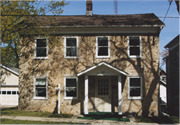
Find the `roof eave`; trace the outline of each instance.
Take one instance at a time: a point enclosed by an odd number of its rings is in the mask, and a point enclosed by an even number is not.
[[[77,28],[82,27],[124,27],[128,28],[135,27],[139,27],[143,28],[141,27],[148,28],[153,28],[151,27],[156,28],[162,28],[166,26],[164,25],[77,25],[73,26],[58,26],[62,28],[75,27],[79,27]],[[40,28],[52,28],[55,26],[40,26]]]

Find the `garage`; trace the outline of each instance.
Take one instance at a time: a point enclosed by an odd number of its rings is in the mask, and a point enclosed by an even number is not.
[[[1,65],[1,79],[0,83],[1,81],[0,88],[0,105],[18,105],[18,93],[19,77],[19,69],[17,68],[8,67]]]

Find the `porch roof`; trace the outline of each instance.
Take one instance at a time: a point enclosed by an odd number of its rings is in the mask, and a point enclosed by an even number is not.
[[[128,76],[128,73],[125,72],[115,67],[104,62],[102,62],[94,66],[92,66],[92,67],[85,70],[77,74],[77,76],[79,76],[89,73],[89,72],[99,68],[99,67],[104,66],[107,68],[111,69],[111,70],[124,75],[127,76]]]

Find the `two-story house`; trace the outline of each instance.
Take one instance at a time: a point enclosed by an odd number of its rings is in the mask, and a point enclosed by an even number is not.
[[[19,110],[45,111],[54,112],[56,105],[56,97],[58,92],[56,88],[60,87],[60,94],[58,107],[62,113],[87,114],[90,112],[118,112],[118,114],[156,115],[158,115],[159,105],[159,38],[159,34],[164,25],[165,24],[152,13],[148,14],[126,15],[94,15],[92,12],[92,1],[88,0],[86,4],[86,15],[62,16],[41,16],[37,17],[37,20],[42,22],[55,17],[55,22],[47,22],[41,27],[52,27],[56,22],[56,25],[61,27],[60,30],[55,30],[50,34],[57,38],[59,45],[52,46],[53,40],[48,37],[35,37],[27,44],[20,49],[20,64],[19,89],[20,93],[19,98]],[[20,35],[23,36],[23,33],[28,34],[28,32],[24,32]],[[24,39],[20,42],[24,42]]]

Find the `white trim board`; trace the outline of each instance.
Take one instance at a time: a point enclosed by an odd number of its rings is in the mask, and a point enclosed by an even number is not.
[[[16,72],[9,68],[5,66],[1,65],[1,68],[2,66],[5,70],[6,69],[11,72],[19,76],[19,73]]]

